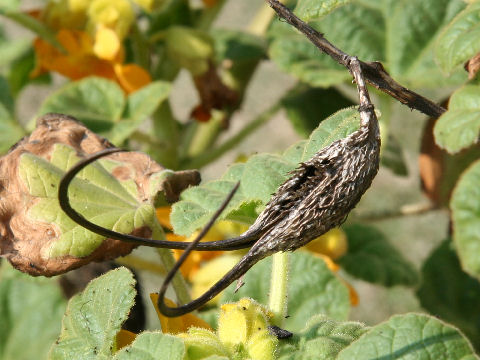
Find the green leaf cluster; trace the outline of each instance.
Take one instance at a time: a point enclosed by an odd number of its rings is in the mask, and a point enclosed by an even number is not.
[[[199,344],[194,345],[196,350],[187,355],[185,345],[192,346],[193,336],[203,333],[204,341],[208,330],[194,329],[180,337],[173,336],[159,332],[143,332],[129,345],[119,350],[116,349],[115,338],[132,305],[135,292],[133,275],[125,268],[118,268],[92,281],[83,292],[73,297],[69,302],[63,321],[62,330],[59,337],[50,350],[49,359],[97,359],[104,358],[117,360],[124,359],[228,359],[217,355],[201,355]],[[319,315],[313,316],[302,323],[307,325],[296,331],[292,338],[278,341],[277,358],[282,360],[293,359],[311,359],[320,357],[326,359],[380,359],[386,357],[406,357],[423,358],[431,355],[438,359],[478,359],[468,342],[457,329],[429,316],[417,314],[396,315],[386,322],[369,328],[359,323],[336,321]],[[239,359],[246,359],[241,353],[237,353]]]

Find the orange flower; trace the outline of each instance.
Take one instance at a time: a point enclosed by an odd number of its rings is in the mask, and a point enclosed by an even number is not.
[[[180,333],[185,332],[191,327],[202,328],[206,329],[211,330],[210,325],[203,320],[189,313],[182,316],[172,318],[164,316],[159,310],[157,306],[158,298],[158,293],[151,293],[150,298],[153,304],[156,311],[161,324],[162,331],[163,333],[176,334]],[[165,297],[165,303],[169,306],[173,307],[178,306],[171,300]]]
[[[64,53],[43,39],[37,38],[34,43],[34,48],[37,60],[35,69],[31,72],[31,77],[35,77],[47,71],[55,71],[73,80],[77,80],[87,76],[100,76],[117,82],[127,94],[137,90],[151,82],[150,75],[142,68],[133,64],[122,65],[124,59],[123,48],[119,45],[112,45],[112,37],[111,30],[107,28],[97,30],[97,40],[96,44],[87,32],[72,30],[60,30],[57,34],[57,39],[64,49]]]

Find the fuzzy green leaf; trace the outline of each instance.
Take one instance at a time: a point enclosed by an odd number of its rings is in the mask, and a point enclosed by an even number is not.
[[[453,21],[446,27],[442,31],[436,43],[435,50],[436,59],[443,71],[449,73],[456,67],[464,63],[480,51],[480,2],[472,2],[466,9],[465,9],[455,17]]]
[[[480,347],[480,323],[471,320],[480,318],[480,282],[475,278],[468,275],[461,269],[459,260],[452,244],[451,240],[446,240],[437,248],[433,251],[422,267],[422,284],[417,293],[423,307],[436,316],[457,326],[468,336],[478,350]]]
[[[10,92],[8,84],[6,80],[3,76],[0,76],[0,154],[5,152],[23,136],[26,134],[18,123],[13,119],[14,102]]]
[[[296,88],[287,95],[282,101],[283,105],[286,110],[288,118],[298,134],[304,137],[308,137],[324,118],[343,108],[354,105],[351,100],[348,99],[335,89],[321,89],[302,86]]]
[[[345,270],[354,276],[369,282],[381,284],[385,286],[406,285],[412,286],[416,284],[418,280],[418,276],[412,265],[389,243],[384,234],[372,227],[361,225],[352,225],[343,227],[346,233],[348,238],[349,249],[347,254],[340,259],[340,263]]]
[[[262,207],[270,198],[280,184],[288,178],[288,172],[296,168],[299,162],[307,160],[322,148],[339,139],[344,138],[359,128],[359,118],[358,111],[354,108],[347,108],[336,113],[324,120],[312,134],[308,142],[301,142],[294,146],[295,151],[288,149],[283,156],[268,154],[261,154],[253,156],[244,164],[235,164],[224,174],[221,180],[211,181],[196,187],[189,188],[182,193],[181,200],[173,205],[171,219],[175,232],[182,235],[189,235],[194,231],[204,225],[218,208],[237,181],[240,181],[240,188],[220,218],[247,223],[253,223]]]
[[[306,22],[319,19],[339,7],[348,4],[353,0],[299,0],[296,6],[295,11],[297,15],[304,21]]]
[[[0,273],[0,358],[4,360],[18,360],[45,359],[51,345],[60,332],[62,317],[66,307],[66,302],[61,292],[56,279],[36,278],[27,275],[13,269],[7,262],[3,260]]]
[[[273,34],[269,50],[270,57],[279,67],[282,70],[293,75],[302,81],[314,87],[328,87],[342,82],[352,77],[345,70],[345,69],[323,54],[303,36],[290,27],[288,24],[282,23],[272,25],[271,33]]]
[[[453,236],[462,267],[467,273],[478,278],[480,277],[480,259],[478,255],[480,251],[480,187],[480,160],[470,166],[461,176],[453,192],[450,203],[450,208],[452,212],[453,232]]]
[[[66,114],[73,116],[84,123],[91,130],[98,133],[106,132],[112,129],[114,123],[119,121],[123,112],[125,105],[125,95],[119,86],[114,82],[103,78],[95,77],[89,77],[81,80],[69,83],[48,97],[42,105],[38,113],[39,116],[50,112]]]
[[[355,55],[365,61],[381,61],[396,80],[411,87],[436,87],[449,84],[458,84],[466,80],[466,73],[459,71],[446,79],[434,61],[433,45],[437,36],[446,24],[466,6],[462,0],[404,0],[395,2],[389,1],[356,1],[336,9],[318,21],[309,24],[324,34],[328,40],[347,53]],[[280,68],[313,86],[321,86],[325,87],[339,83],[351,78],[347,72],[324,55],[295,30],[289,28],[289,24],[273,24],[271,34],[270,56]],[[324,3],[316,1],[317,7]],[[314,12],[315,5],[309,8]],[[314,1],[304,0],[309,3]]]
[[[297,332],[304,328],[307,320],[314,314],[325,314],[332,318],[342,320],[347,318],[350,307],[350,301],[348,289],[327,267],[323,260],[306,252],[300,251],[291,254],[290,261],[288,292],[288,298],[293,300],[289,302],[288,311],[289,316],[284,325],[289,331]],[[272,259],[267,258],[255,265],[243,278],[245,284],[235,293],[236,283],[226,289],[221,298],[221,303],[237,301],[243,297],[251,297],[261,303],[268,303]]]
[[[339,322],[320,315],[316,315],[309,319],[304,329],[290,339],[279,342],[278,356],[278,360],[312,359],[319,358],[320,355],[322,359],[329,360],[334,360],[340,351],[358,338],[367,331],[366,327],[360,323],[354,322]]]
[[[480,134],[480,86],[476,85],[466,85],[453,93],[450,99],[448,111],[443,114],[437,121],[434,128],[434,133],[436,144],[449,152],[449,153],[454,154],[478,142]]]
[[[474,353],[469,343],[458,330],[433,317],[417,314],[396,315],[384,323],[373,327],[369,331],[340,352],[336,360],[352,360],[414,359],[459,360],[473,360],[478,358]]]
[[[115,342],[115,338],[123,323],[127,319],[130,309],[133,305],[136,292],[134,287],[135,281],[131,272],[125,268],[118,268],[90,282],[83,292],[70,299],[62,324],[62,331],[59,338],[52,348],[50,354],[50,359],[54,360],[87,359],[107,359],[111,358]]]
[[[60,209],[57,198],[58,184],[65,171],[80,160],[73,149],[65,145],[56,144],[49,162],[30,153],[24,153],[21,157],[19,168],[19,174],[32,196],[41,198],[36,204],[31,207],[28,214],[32,219],[56,224],[61,234],[59,238],[42,255],[49,258],[67,255],[79,257],[89,256],[103,242],[104,237],[89,231],[74,222],[65,214]],[[135,229],[146,225],[152,230],[156,238],[163,236],[163,232],[156,219],[154,208],[148,203],[139,202],[135,184],[130,180],[121,182],[109,172],[122,163],[104,159],[83,170],[72,183],[69,194],[72,206],[77,209],[81,209],[81,213],[89,220],[106,228],[123,233],[130,233]]]
[[[171,86],[168,82],[160,81],[155,81],[137,91],[127,97],[125,112],[122,120],[114,124],[112,128],[105,136],[114,144],[120,144],[124,141],[150,116],[151,116],[158,107],[169,95]]]
[[[122,349],[115,355],[114,360],[134,360],[138,359],[147,360],[180,360],[184,359],[185,347],[182,340],[176,337],[158,332],[143,332],[137,336],[134,342],[129,346]]]
[[[435,80],[442,77],[438,68],[433,61],[433,46],[437,35],[450,20],[461,10],[465,7],[465,2],[458,0],[417,0],[413,1],[401,1],[395,2],[389,15],[387,55],[388,63],[392,76],[411,79],[411,83],[421,83],[428,76]],[[416,75],[419,79],[415,80]]]

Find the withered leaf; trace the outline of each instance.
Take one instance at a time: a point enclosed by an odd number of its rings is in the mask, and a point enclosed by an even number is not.
[[[437,119],[430,117],[423,131],[419,161],[419,166],[422,190],[425,195],[437,206],[442,206],[447,205],[452,191],[460,175],[474,160],[479,158],[480,154],[480,146],[476,145],[452,156],[446,151],[437,146],[434,139],[433,130]]]
[[[60,208],[57,200],[58,184],[65,171],[83,157],[112,146],[107,140],[95,134],[71,117],[58,114],[47,114],[38,120],[36,128],[30,136],[22,139],[0,161],[0,255],[8,259],[17,269],[35,275],[50,276],[60,274],[93,261],[101,261],[128,254],[136,245],[102,237],[87,230],[73,222]],[[73,206],[89,220],[109,229],[138,236],[164,239],[163,231],[156,218],[151,201],[161,187],[163,181],[172,171],[166,171],[145,154],[134,152],[123,152],[114,154],[95,163],[83,170],[71,184],[69,195]]]
[[[480,70],[480,52],[466,62],[464,66],[465,69],[468,73],[468,77],[470,80],[474,79],[476,75]]]

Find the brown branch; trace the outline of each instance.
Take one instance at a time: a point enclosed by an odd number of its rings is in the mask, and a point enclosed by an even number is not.
[[[438,117],[447,110],[432,101],[398,84],[385,70],[383,66],[380,62],[367,62],[359,61],[366,81],[375,87],[379,90],[384,92],[398,100],[403,104],[408,106],[432,117]],[[344,66],[351,72],[348,60],[352,57],[336,47],[324,38],[323,34],[314,29],[300,19],[287,7],[276,0],[266,0],[269,5],[274,9],[278,16],[297,29],[302,33],[319,49],[328,55],[338,63]]]

